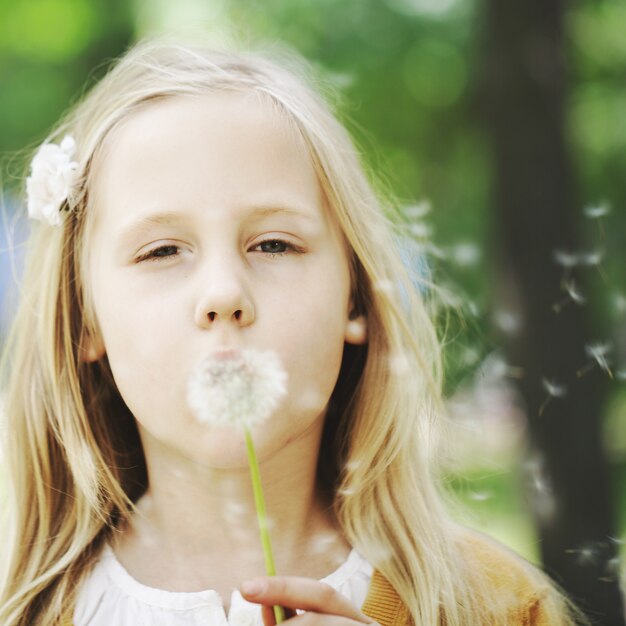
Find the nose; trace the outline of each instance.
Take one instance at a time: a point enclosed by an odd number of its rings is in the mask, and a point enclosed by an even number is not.
[[[252,299],[242,277],[225,267],[226,264],[222,263],[209,272],[205,272],[200,278],[201,285],[194,315],[196,325],[202,328],[210,328],[218,324],[232,324],[239,327],[249,326],[255,320],[255,311]]]

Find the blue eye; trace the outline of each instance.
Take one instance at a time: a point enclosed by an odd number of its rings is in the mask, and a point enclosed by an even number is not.
[[[269,254],[284,254],[289,250],[293,250],[293,246],[285,242],[280,240],[273,239],[261,242],[258,246],[262,252]]]
[[[149,261],[160,261],[179,254],[180,249],[178,246],[171,244],[160,246],[149,251],[137,258],[136,262]]]

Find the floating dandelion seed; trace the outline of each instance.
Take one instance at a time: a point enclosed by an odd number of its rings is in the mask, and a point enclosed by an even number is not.
[[[561,385],[547,379],[543,377],[542,384],[544,388],[548,393],[551,397],[560,398],[565,396],[567,392],[567,389],[565,385]]]
[[[480,249],[473,243],[467,242],[458,244],[452,248],[452,258],[454,262],[463,267],[475,265],[480,260]]]
[[[596,219],[604,217],[610,213],[610,208],[607,204],[603,203],[603,204],[588,206],[583,209],[585,216],[590,219]]]
[[[416,247],[416,250],[420,252],[426,256],[430,255],[431,256],[438,259],[446,259],[448,255],[444,249],[435,245],[430,241],[428,242],[419,242]]]
[[[548,395],[541,405],[538,413],[540,417],[543,415],[545,409],[553,397],[554,398],[561,398],[565,396],[567,392],[566,386],[557,383],[546,378],[542,378],[542,385],[544,389],[548,394]]]
[[[351,460],[347,462],[346,462],[344,467],[345,467],[346,472],[351,473],[353,473],[357,471],[363,467],[363,462],[359,460]]]
[[[269,534],[270,525],[266,511],[258,463],[251,434],[250,427],[263,421],[271,415],[286,392],[287,375],[274,352],[260,352],[253,349],[214,354],[205,359],[193,370],[188,382],[188,402],[193,414],[201,424],[229,424],[242,428],[245,438],[259,529],[267,574],[275,576],[275,568]],[[275,621],[278,625],[286,619],[283,607],[274,606]]]
[[[553,254],[554,258],[557,263],[566,269],[570,269],[578,265],[579,261],[579,257],[575,254],[566,251],[560,250],[555,250]]]
[[[579,565],[589,565],[594,563],[596,559],[597,554],[597,550],[589,544],[578,549],[569,549],[564,552],[576,555],[576,560]]]
[[[607,560],[605,568],[605,575],[599,578],[600,581],[607,582],[613,582],[619,579],[621,569],[621,565],[619,556],[615,556]]]
[[[403,210],[406,216],[412,219],[421,219],[431,211],[431,205],[429,201],[424,201],[414,205],[408,206]]]
[[[601,250],[591,251],[592,252],[585,253],[580,256],[580,261],[582,265],[589,266],[594,266],[599,265],[602,261],[605,255],[604,251]]]
[[[401,354],[394,354],[389,357],[389,366],[392,372],[396,374],[403,374],[408,372],[410,368],[410,364],[408,359],[405,354],[399,353]]]
[[[508,311],[497,311],[494,315],[494,322],[500,330],[507,334],[515,334],[520,328],[521,322],[519,314]]]
[[[609,343],[593,343],[585,345],[585,353],[594,360],[587,364],[577,371],[577,376],[581,377],[597,365],[602,370],[606,372],[612,380],[613,375],[607,360],[606,355],[610,351],[611,347]]]
[[[620,293],[613,294],[613,301],[615,309],[620,313],[626,312],[626,296]]]
[[[479,502],[487,501],[493,497],[491,493],[484,491],[480,492],[476,491],[470,491],[468,494],[469,499]]]
[[[567,297],[554,304],[552,308],[556,313],[560,313],[570,302],[574,302],[576,304],[581,305],[585,303],[586,299],[580,291],[575,283],[574,279],[563,279],[562,286],[563,290],[567,293]]]
[[[464,365],[472,365],[476,363],[480,358],[480,354],[478,350],[474,348],[468,347],[463,350],[461,357],[461,360]]]
[[[432,234],[432,227],[423,222],[417,222],[410,224],[408,228],[410,233],[415,237],[425,239],[429,238]]]
[[[382,279],[375,282],[374,287],[375,291],[379,292],[391,297],[395,295],[396,290],[394,284],[391,280],[387,279]]]
[[[598,227],[600,235],[604,238],[604,230],[602,222],[602,218],[607,216],[610,212],[610,208],[608,204],[602,202],[602,204],[585,207],[583,211],[585,216],[589,219],[596,220],[598,221]]]
[[[523,378],[524,374],[524,371],[522,367],[510,365],[501,357],[492,355],[487,358],[480,372],[483,377],[489,379],[516,378]]]

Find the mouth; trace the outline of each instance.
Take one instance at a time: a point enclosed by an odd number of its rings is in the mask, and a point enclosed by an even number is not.
[[[226,347],[221,347],[223,348],[218,348],[210,352],[210,356],[215,359],[222,361],[233,360],[241,358],[242,353],[240,349],[236,348]]]

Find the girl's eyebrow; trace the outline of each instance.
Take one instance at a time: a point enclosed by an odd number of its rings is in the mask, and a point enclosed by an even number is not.
[[[118,239],[132,238],[135,234],[140,234],[151,227],[158,226],[166,226],[184,221],[188,218],[184,213],[169,211],[164,211],[152,214],[130,221],[119,228],[116,234]],[[314,214],[304,208],[288,205],[283,205],[279,203],[271,203],[273,204],[257,205],[247,207],[241,211],[241,215],[247,219],[252,220],[260,220],[278,214],[286,215],[311,221],[315,220]]]

